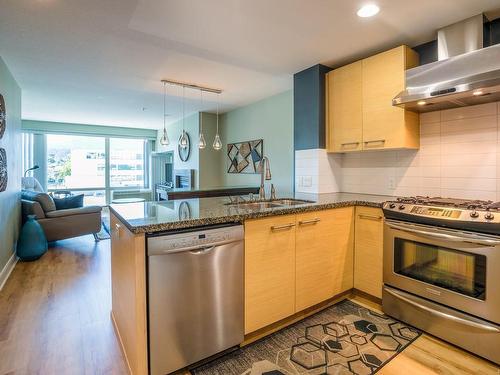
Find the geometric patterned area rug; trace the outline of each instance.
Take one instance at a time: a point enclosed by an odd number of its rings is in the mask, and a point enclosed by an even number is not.
[[[353,374],[366,375],[375,373],[421,335],[420,331],[384,315],[378,314],[348,300],[344,300],[315,314],[260,340],[193,370],[195,375],[276,375],[309,374],[319,375],[326,374]]]

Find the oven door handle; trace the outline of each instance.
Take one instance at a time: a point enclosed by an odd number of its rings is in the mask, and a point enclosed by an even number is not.
[[[464,233],[463,232],[458,235],[453,235],[439,232],[435,232],[431,231],[408,226],[402,224],[386,221],[387,225],[392,228],[410,233],[417,234],[428,237],[436,239],[440,239],[452,242],[465,242],[488,246],[492,247],[500,245],[500,240],[491,239]]]
[[[430,308],[410,299],[406,297],[394,290],[386,288],[384,288],[384,291],[390,294],[394,297],[403,301],[413,306],[418,309],[425,311],[432,315],[449,320],[478,329],[492,333],[500,333],[500,329],[490,325],[480,323],[459,317],[443,312]]]

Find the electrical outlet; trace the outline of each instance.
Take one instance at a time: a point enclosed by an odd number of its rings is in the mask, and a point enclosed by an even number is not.
[[[389,177],[388,180],[388,188],[394,190],[396,189],[396,181],[395,177]]]
[[[311,187],[312,185],[312,177],[310,176],[304,176],[303,179],[303,185],[301,186],[306,187]]]

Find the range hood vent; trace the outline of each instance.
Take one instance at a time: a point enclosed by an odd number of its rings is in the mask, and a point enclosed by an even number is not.
[[[496,101],[500,101],[500,43],[483,49],[483,24],[484,16],[480,14],[458,23],[446,27],[438,31],[438,61],[407,70],[405,74],[406,88],[393,99],[393,105],[401,107],[418,112],[425,112],[479,104]]]

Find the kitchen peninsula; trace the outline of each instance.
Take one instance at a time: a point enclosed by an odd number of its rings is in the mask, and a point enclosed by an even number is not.
[[[244,338],[247,342],[312,313],[321,307],[345,297],[355,288],[380,299],[382,288],[382,239],[383,217],[380,205],[392,197],[374,195],[333,193],[318,195],[300,194],[295,197],[302,201],[284,200],[260,202],[239,201],[225,197],[111,205],[112,253],[112,318],[129,367],[132,374],[148,374],[149,361],[148,346],[148,238],[166,234],[184,233],[190,230],[195,231],[234,224],[244,224]],[[362,256],[370,251],[370,258]]]

